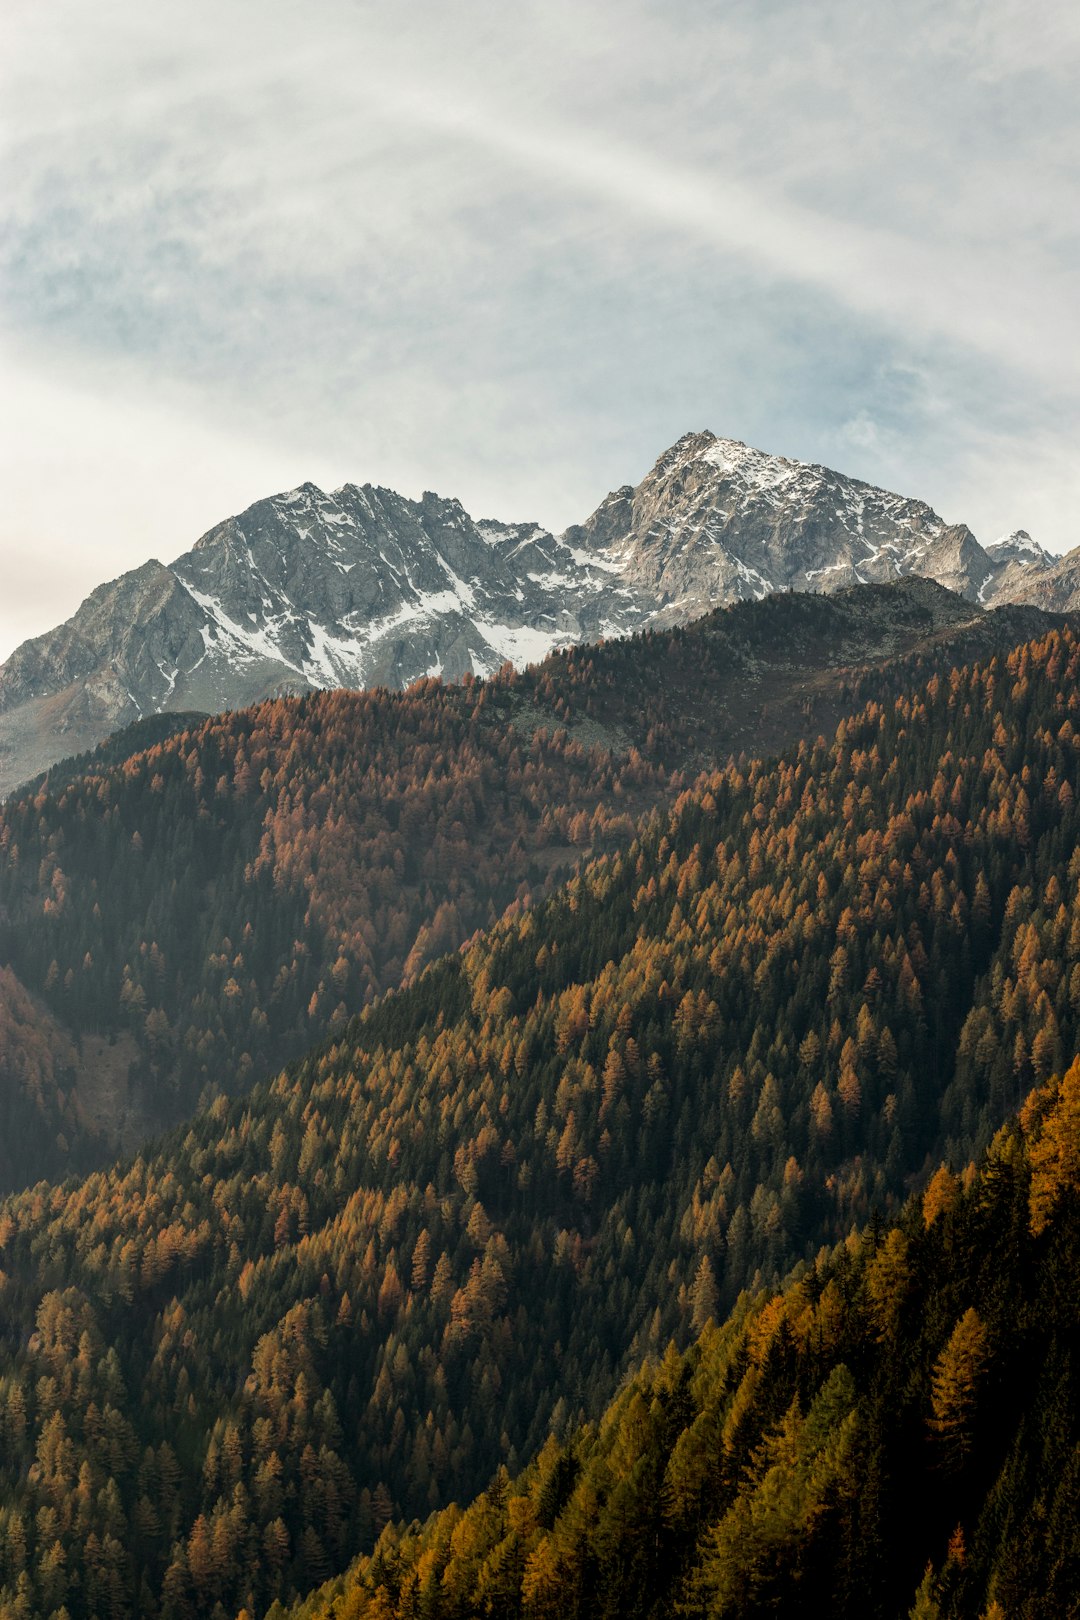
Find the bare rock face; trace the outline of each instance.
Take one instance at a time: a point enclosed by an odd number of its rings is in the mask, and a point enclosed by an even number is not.
[[[171,707],[175,684],[171,673],[186,663],[194,663],[202,650],[199,610],[172,571],[153,561],[95,590],[72,619],[56,630],[21,645],[0,669],[0,794],[64,756],[83,751],[144,713]]]
[[[599,631],[598,596],[605,577],[602,565],[580,562],[562,542],[534,526],[475,523],[458,502],[426,494],[416,503],[384,489],[347,485],[330,496],[310,485],[260,503],[209,532],[172,569],[206,616],[207,651],[212,663],[227,668],[251,658],[276,660],[291,682],[307,687],[402,685],[422,674],[489,673],[507,659],[520,664],[545,655],[552,647]]]
[[[156,654],[179,652],[186,636],[194,629],[196,620],[173,572],[153,560],[114,581],[98,587],[84,603],[77,616],[56,631],[23,644],[0,669],[0,709],[7,710],[26,700],[103,672],[102,652],[107,646],[112,656],[112,671],[119,681],[128,673],[137,685],[151,680]]]
[[[662,457],[641,484],[614,492],[582,527],[568,531],[567,538],[613,563],[627,582],[655,595],[663,622],[680,622],[721,602],[758,597],[779,590],[835,591],[857,583],[882,583],[912,572],[933,578],[973,600],[990,569],[984,552],[966,526],[947,526],[926,503],[897,496],[819,466],[787,460],[705,432],[685,436]]]
[[[987,549],[994,571],[981,599],[993,603],[1006,601],[1027,603],[1050,611],[1061,612],[1073,611],[1080,607],[1080,546],[1062,556],[1053,556],[1033,541],[1026,531],[1019,530],[990,545]]]
[[[784,590],[826,592],[918,574],[985,605],[1017,600],[1057,609],[1080,605],[1080,558],[1052,559],[1020,531],[984,551],[966,526],[948,526],[930,507],[819,467],[779,457],[704,432],[687,435],[663,455],[639,485],[612,492],[586,522],[557,537],[533,524],[474,520],[457,501],[426,493],[418,502],[367,484],[325,493],[312,484],[263,500],[216,526],[168,567],[154,561],[96,589],[67,624],[18,648],[0,671],[0,797],[61,758],[90,749],[114,730],[150,713],[232,709],[274,694],[334,686],[404,685],[421,675],[491,674],[501,663],[529,664],[561,645],[688,621],[720,605]]]

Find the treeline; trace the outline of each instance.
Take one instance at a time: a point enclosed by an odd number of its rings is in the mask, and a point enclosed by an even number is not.
[[[977,1174],[972,1163],[959,1178],[943,1166],[892,1227],[876,1224],[815,1259],[782,1294],[744,1295],[722,1327],[710,1319],[689,1352],[670,1344],[630,1380],[598,1423],[547,1441],[530,1467],[512,1482],[505,1468],[470,1506],[448,1508],[421,1526],[384,1528],[374,1554],[290,1612],[292,1620],[512,1620],[658,1620],[669,1615],[750,1617],[791,1613],[888,1620],[1065,1620],[1080,1608],[1080,1062],[1032,1094],[1017,1124],[1001,1128]]]
[[[9,797],[18,798],[32,797],[43,791],[55,796],[79,776],[98,775],[111,767],[123,765],[132,756],[160,744],[180,732],[197,730],[207,719],[206,713],[194,711],[164,711],[143,716],[123,727],[95,747],[80,754],[66,757],[15,790]]]
[[[904,1200],[911,1181],[942,1159],[964,1166],[1033,1083],[1063,1069],[1080,1034],[1079,640],[1057,633],[845,721],[832,743],[800,744],[776,762],[717,770],[618,852],[593,862],[545,905],[510,919],[345,1026],[328,1046],[244,1100],[219,1099],[189,1128],[127,1167],[8,1199],[0,1215],[0,1460],[8,1597],[47,1617],[62,1600],[73,1620],[99,1613],[226,1616],[310,1589],[389,1524],[480,1491],[501,1462],[514,1474],[547,1438],[598,1412],[627,1371],[732,1308],[742,1290],[776,1286],[791,1266]]]

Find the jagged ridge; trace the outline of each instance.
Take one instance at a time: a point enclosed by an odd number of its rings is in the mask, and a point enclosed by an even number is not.
[[[338,686],[406,685],[420,675],[489,674],[506,659],[521,667],[559,646],[689,621],[716,606],[782,590],[827,591],[919,573],[987,606],[1018,598],[1052,610],[1080,602],[1080,570],[1052,560],[1021,530],[986,551],[964,525],[947,525],[929,506],[835,473],[702,432],[686,435],[662,455],[641,483],[612,492],[586,522],[557,537],[535,525],[473,520],[459,502],[427,493],[417,502],[376,486],[348,484],[328,495],[311,483],[262,501],[216,526],[168,567],[154,561],[96,590],[69,622],[19,648],[0,670],[0,793],[145,714],[174,710],[219,711],[283,692]]]

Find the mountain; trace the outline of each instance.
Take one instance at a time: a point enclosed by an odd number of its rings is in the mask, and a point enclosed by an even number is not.
[[[792,1570],[816,1585],[835,1566],[885,1592],[891,1539],[901,1577],[890,1613],[908,1601],[916,1554],[984,1576],[995,1546],[1029,1557],[1007,1589],[1054,1595],[1071,1576],[1075,1313],[1071,1271],[1039,1269],[1041,1255],[1017,1237],[1046,1214],[1007,1155],[992,1156],[986,1195],[958,1204],[958,1224],[942,1230],[959,1249],[971,1236],[972,1265],[959,1260],[955,1292],[921,1294],[924,1253],[880,1231],[943,1160],[959,1174],[1033,1086],[1065,1071],[1080,1042],[1080,639],[1072,627],[906,686],[896,666],[861,673],[862,705],[823,737],[792,743],[776,760],[732,759],[658,810],[625,842],[588,862],[561,890],[521,909],[335,1029],[327,1043],[242,1098],[219,1096],[198,1117],[123,1164],[60,1187],[31,1188],[0,1203],[0,1608],[37,1619],[160,1614],[163,1620],[266,1613],[368,1552],[386,1523],[470,1500],[500,1467],[513,1476],[552,1433],[599,1418],[627,1375],[730,1311],[743,1291],[775,1290],[794,1265],[822,1283],[753,1317],[745,1299],[726,1348],[726,1385],[682,1455],[688,1467],[649,1495],[648,1438],[663,1416],[662,1390],[633,1405],[610,1517],[649,1594],[653,1523],[635,1515],[643,1495],[692,1545],[698,1488],[720,1522],[744,1488],[753,1498],[710,1539],[709,1581],[756,1557],[744,1608],[765,1613]],[[306,713],[319,720],[333,758],[357,753],[348,706],[384,700],[343,693],[290,700],[247,715],[243,761],[225,751],[232,717],[211,724],[205,754],[178,739],[132,767],[142,792],[127,802],[122,771],[65,790],[96,795],[96,824],[164,863],[146,807],[172,797],[209,847],[234,841],[235,825],[212,818],[260,784],[259,751],[280,745],[286,779],[303,788],[303,761],[288,728]],[[257,1023],[244,996],[264,943],[271,884],[252,892],[247,927],[210,965],[236,1014],[231,1051]],[[555,702],[585,712],[607,683],[574,679],[595,663],[617,689],[637,643],[563,654],[547,672]],[[318,798],[283,805],[276,832],[305,881],[321,864],[307,836],[331,806]],[[47,795],[18,813],[63,873],[67,849]],[[1051,1181],[1075,1167],[1075,1117],[1050,1130],[1038,1164]],[[790,635],[800,615],[846,604],[774,597],[753,610]],[[685,629],[642,639],[690,666],[705,640]],[[551,1530],[574,1489],[573,1468],[555,1470],[541,1511]],[[1016,1403],[1037,1382],[1033,1416],[1065,1453],[1041,1452]],[[538,1578],[531,1612],[559,1613],[558,1569]],[[988,1440],[964,1463],[975,1394],[984,1393]],[[919,1538],[909,1549],[898,1515],[907,1490],[918,1494]],[[198,914],[215,903],[181,877],[167,892]],[[125,1006],[158,977],[158,963],[135,959]],[[1055,1317],[1031,1317],[1007,1292],[1017,1278]],[[374,845],[375,871],[394,871],[396,847],[386,828]],[[453,871],[446,848],[412,838],[418,858]],[[474,1520],[448,1537],[455,1558],[468,1559]],[[463,1599],[459,1614],[499,1613],[502,1598]],[[348,857],[325,880],[333,903],[353,871]],[[586,1492],[563,1529],[591,1534]],[[1024,1224],[998,1224],[988,1202],[1011,1200]],[[469,815],[463,793],[436,818],[447,829]],[[302,949],[289,954],[282,983],[306,971]],[[174,772],[206,778],[183,799]],[[581,1568],[581,1601],[597,1590],[591,1565]],[[170,986],[186,964],[165,960],[159,982]],[[453,1594],[445,1588],[413,1604],[417,1614]]]
[[[1036,543],[1026,531],[1018,530],[988,545],[986,550],[990,571],[979,588],[978,601],[989,604],[1010,601],[1028,601],[1030,592],[1040,586],[1050,586],[1063,559],[1053,556]],[[1058,589],[1050,588],[1046,597],[1066,610],[1072,605]]]
[[[1050,608],[1055,611],[1070,611],[1080,603],[1080,546],[1061,557],[1050,557],[1033,543],[1021,530],[1018,535],[1010,537],[1006,544],[1019,539],[1021,546],[1016,556],[1010,558],[1009,571],[1006,577],[1006,591],[987,596],[987,601],[1002,600],[1007,591],[1010,600]],[[1029,546],[1036,554],[1032,559]]]
[[[873,1227],[817,1260],[781,1294],[747,1299],[728,1321],[707,1322],[689,1351],[654,1356],[624,1387],[597,1425],[549,1438],[530,1467],[513,1483],[503,1468],[483,1495],[412,1526],[387,1526],[374,1553],[290,1612],[293,1620],[456,1620],[465,1615],[601,1620],[787,1614],[956,1620],[1074,1616],[1080,1591],[1080,1376],[1074,1348],[1080,1337],[1080,1064],[1031,1094],[1017,1124],[1001,1129],[982,1164],[957,1177],[943,1166],[892,1228]],[[712,1278],[703,1265],[695,1281],[695,1309],[704,1319],[714,1301]]]
[[[824,596],[782,595],[721,610],[687,627],[558,652],[531,670],[451,686],[429,679],[404,692],[324,693],[274,700],[212,720],[150,715],[0,806],[0,955],[66,1038],[74,1055],[65,1082],[33,1097],[9,1080],[10,1128],[22,1131],[25,1149],[0,1166],[0,1187],[104,1163],[120,1147],[130,1149],[220,1090],[245,1089],[374,998],[410,979],[434,956],[457,947],[511,904],[535,901],[584,857],[629,841],[637,818],[671,801],[701,768],[832,732],[851,708],[972,659],[1007,653],[1020,641],[1066,623],[1029,608],[979,609],[929,581],[911,579]]]
[[[458,503],[427,495],[415,503],[384,490],[347,486],[330,496],[309,485],[255,505],[213,529],[168,568],[154,561],[93,592],[70,622],[21,646],[0,669],[0,794],[144,715],[165,710],[214,712],[244,706],[271,695],[332,687],[402,686],[422,674],[491,673],[506,659],[523,665],[561,644],[620,632],[640,619],[622,589],[607,583],[609,570],[532,526],[475,525]]]
[[[1049,609],[1063,605],[1062,589],[1035,590],[1058,566],[1035,546],[990,556],[963,525],[948,526],[927,506],[821,468],[769,455],[706,432],[687,435],[662,456],[640,484],[611,493],[587,522],[555,537],[535,525],[474,521],[458,502],[427,494],[418,502],[367,484],[324,493],[311,484],[258,503],[214,528],[168,568],[154,561],[95,591],[67,624],[18,648],[0,669],[0,795],[141,716],[167,710],[217,712],[283,693],[329,687],[404,686],[421,675],[490,674],[507,660],[521,667],[559,646],[688,621],[718,605],[785,590],[827,591],[919,573],[973,600],[999,604],[1017,595]]]
[[[770,455],[708,433],[688,434],[667,452],[638,486],[615,491],[580,529],[571,529],[566,537],[615,566],[619,575],[653,601],[658,622],[684,622],[718,603],[785,590],[830,591],[865,582],[885,582],[910,573],[925,575],[973,600],[990,572],[985,553],[965,526],[948,526],[924,503],[899,497],[824,468]]]

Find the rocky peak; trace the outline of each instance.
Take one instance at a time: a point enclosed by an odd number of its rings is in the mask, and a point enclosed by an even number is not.
[[[52,696],[94,671],[102,661],[102,650],[107,647],[114,671],[120,676],[132,662],[144,663],[168,633],[166,626],[176,627],[177,600],[182,594],[171,571],[153,559],[92,591],[75,617],[51,632],[23,643],[0,669],[0,713],[30,699]],[[182,640],[190,627],[186,625],[179,631]]]
[[[1016,530],[986,546],[987,576],[979,591],[978,600],[986,605],[999,605],[1005,602],[1037,602],[1041,605],[1062,609],[1073,605],[1070,590],[1059,577],[1064,560],[1048,553],[1032,539],[1026,530]]]
[[[651,471],[647,478],[661,477],[681,467],[701,459],[710,448],[721,442],[714,433],[706,429],[685,434],[657,458]]]
[[[1049,567],[1057,560],[1035,541],[1026,530],[1018,529],[988,544],[986,548],[987,553],[996,568],[1010,562],[1017,562],[1026,566]]]
[[[991,568],[973,535],[964,526],[949,526],[925,503],[892,494],[820,466],[766,453],[738,441],[700,432],[686,435],[661,456],[639,485],[611,493],[586,523],[567,533],[575,542],[617,565],[627,584],[655,603],[660,622],[676,622],[704,611],[715,602],[760,597],[774,590],[835,590],[851,584],[886,581],[912,572],[935,577],[974,601]]]
[[[768,453],[705,430],[685,434],[662,454],[638,484],[613,489],[585,522],[556,537],[537,524],[473,519],[458,500],[425,491],[418,501],[369,483],[324,491],[311,481],[265,499],[214,526],[168,567],[153,561],[95,590],[68,624],[19,648],[0,671],[0,794],[62,756],[93,746],[112,730],[147,713],[235,708],[275,693],[329,686],[403,685],[422,674],[490,673],[505,660],[524,665],[567,643],[621,635],[643,626],[683,623],[720,605],[781,591],[826,592],[913,575],[937,580],[971,602],[1032,601],[1051,607],[1080,596],[1080,566],[1050,558],[1021,530],[984,550],[964,525],[948,525],[926,503],[891,493],[818,465]]]

